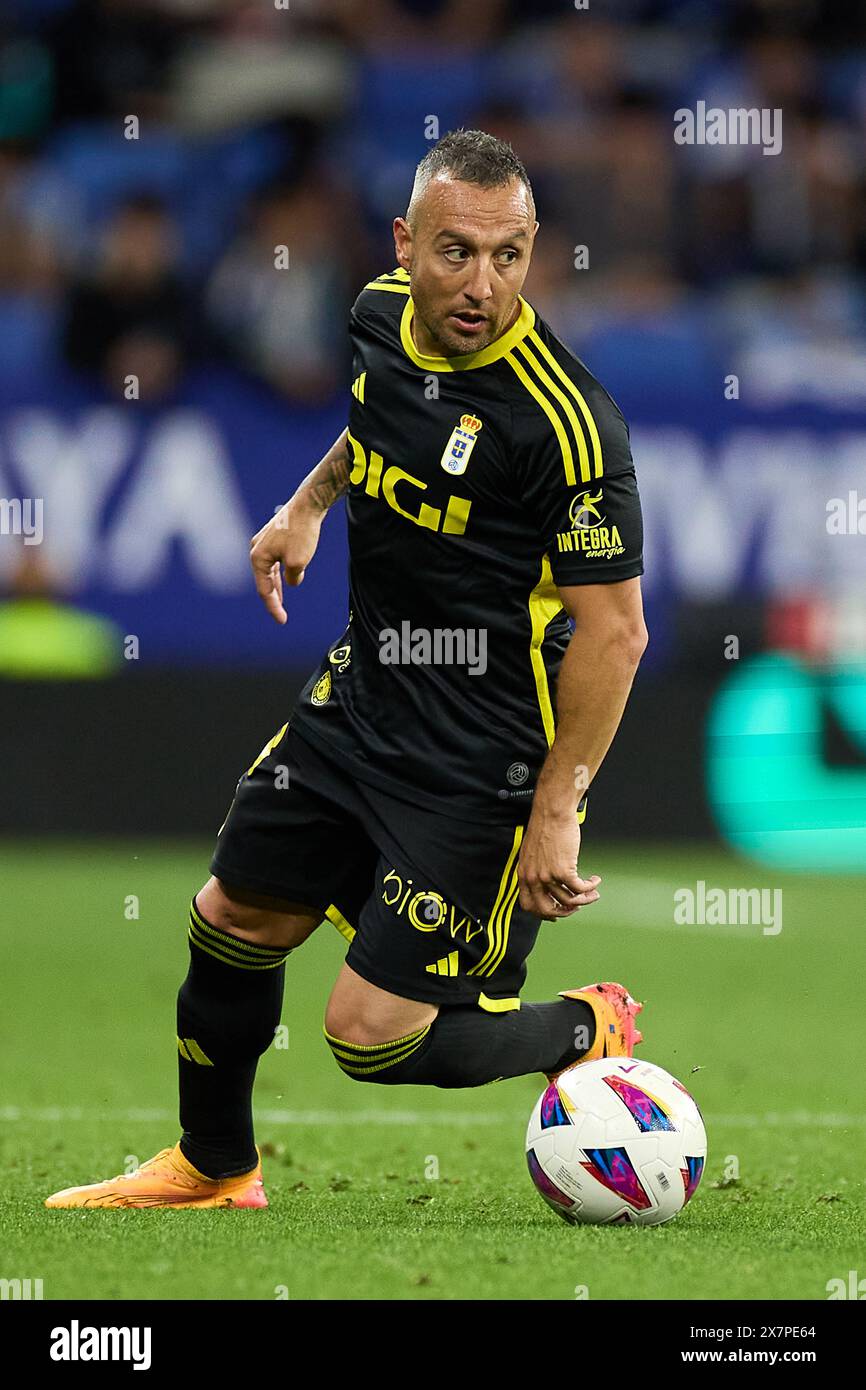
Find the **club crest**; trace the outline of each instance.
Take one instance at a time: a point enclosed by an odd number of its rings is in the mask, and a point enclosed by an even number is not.
[[[464,414],[452,433],[441,458],[441,466],[452,475],[459,475],[465,472],[479,432],[483,426],[481,420],[471,414]]]

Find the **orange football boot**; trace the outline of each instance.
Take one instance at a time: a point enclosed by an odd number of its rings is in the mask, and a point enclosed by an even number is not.
[[[631,1057],[635,1046],[644,1040],[635,1025],[636,1016],[644,1008],[643,1003],[635,1001],[624,986],[618,983],[606,982],[593,984],[574,990],[559,992],[562,998],[582,1000],[592,1008],[596,1026],[593,1044],[585,1054],[556,1073],[548,1074],[551,1081],[570,1068],[586,1062],[609,1057]]]
[[[268,1203],[263,1185],[260,1156],[256,1167],[245,1174],[225,1179],[213,1179],[202,1174],[190,1164],[177,1144],[173,1149],[164,1149],[131,1173],[93,1184],[63,1189],[48,1197],[44,1203],[47,1208],[141,1208],[168,1207],[178,1209],[230,1207],[237,1208],[266,1208]]]

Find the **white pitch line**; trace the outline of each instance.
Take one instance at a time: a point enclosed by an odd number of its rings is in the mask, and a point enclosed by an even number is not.
[[[377,1124],[394,1126],[427,1124],[480,1125],[513,1122],[514,1116],[506,1113],[474,1114],[469,1112],[449,1111],[420,1112],[401,1110],[333,1110],[307,1111],[266,1108],[256,1110],[257,1122],[264,1124],[322,1126],[331,1125],[356,1125]],[[130,1108],[110,1110],[86,1109],[82,1107],[49,1107],[35,1108],[8,1106],[0,1108],[0,1123],[30,1122],[58,1124],[73,1122],[152,1123],[178,1123],[175,1110],[157,1108],[148,1109]]]
[[[467,1113],[454,1110],[441,1110],[426,1112],[378,1109],[310,1111],[264,1108],[256,1111],[259,1124],[320,1126],[331,1125],[441,1125],[472,1126],[516,1123],[522,1121],[522,1111]],[[0,1108],[0,1123],[28,1122],[57,1124],[61,1123],[107,1121],[114,1123],[176,1123],[176,1111],[161,1108],[89,1109],[82,1107],[46,1107],[38,1108],[8,1106]],[[790,1112],[768,1112],[761,1114],[708,1114],[704,1117],[708,1126],[736,1128],[866,1128],[866,1115],[798,1110]]]

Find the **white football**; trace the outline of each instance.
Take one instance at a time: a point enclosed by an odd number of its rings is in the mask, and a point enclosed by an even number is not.
[[[566,1222],[582,1224],[660,1224],[673,1218],[695,1194],[706,1164],[707,1140],[700,1109],[684,1086],[660,1066],[633,1058],[596,1060],[571,1067],[546,1088],[532,1111],[526,1135],[526,1153],[531,1177],[543,1198]]]

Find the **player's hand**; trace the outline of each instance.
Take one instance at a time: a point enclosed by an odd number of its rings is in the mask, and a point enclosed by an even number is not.
[[[537,799],[528,825],[521,849],[518,866],[519,902],[521,908],[548,921],[566,917],[599,899],[597,888],[602,880],[598,874],[585,878],[578,872],[577,866],[580,849],[580,826],[574,813],[558,814],[548,810]]]
[[[288,621],[283,601],[283,577],[290,586],[297,587],[303,580],[305,571],[317,548],[323,513],[294,500],[286,503],[264,527],[251,539],[250,558],[257,591],[271,616],[282,625]]]

